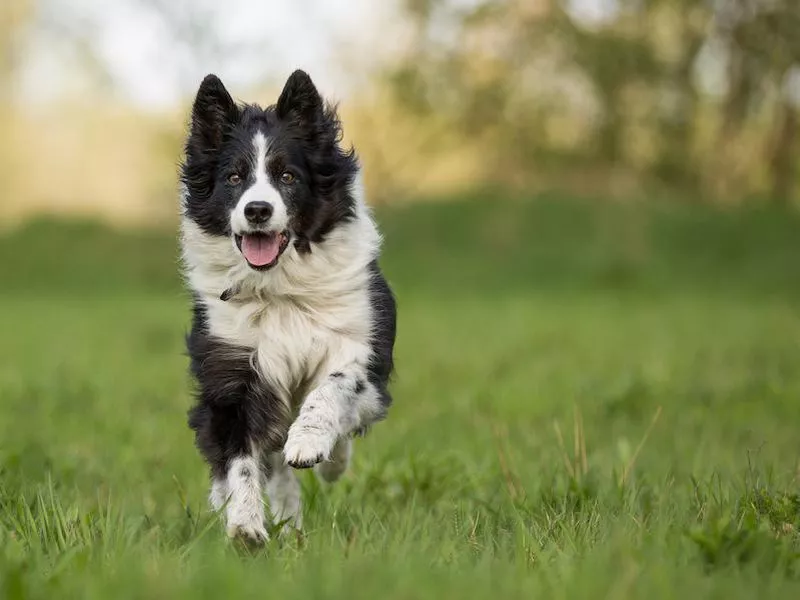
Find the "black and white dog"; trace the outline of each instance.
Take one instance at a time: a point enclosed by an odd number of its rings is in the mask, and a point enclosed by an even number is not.
[[[363,198],[358,161],[353,150],[342,150],[340,124],[334,108],[323,101],[307,73],[294,71],[274,106],[238,105],[215,75],[204,78],[193,105],[182,173],[182,251],[186,280],[194,295],[193,322],[187,341],[192,373],[198,385],[196,404],[189,413],[189,424],[212,473],[211,505],[218,510],[224,507],[227,535],[261,543],[267,538],[262,493],[266,493],[274,522],[301,527],[300,487],[291,468],[313,467],[325,481],[335,481],[346,469],[351,453],[351,437],[383,418],[392,400],[386,388],[392,371],[396,321],[395,300],[377,264],[381,239]]]

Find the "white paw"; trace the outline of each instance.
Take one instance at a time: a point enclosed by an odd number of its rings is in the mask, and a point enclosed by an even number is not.
[[[228,537],[232,539],[237,539],[251,545],[263,545],[269,538],[268,534],[262,521],[253,520],[249,522],[241,522],[229,521],[227,525],[226,530]]]
[[[328,459],[336,441],[336,434],[317,427],[311,427],[298,420],[290,427],[283,451],[287,464],[296,469],[309,468],[322,461]]]

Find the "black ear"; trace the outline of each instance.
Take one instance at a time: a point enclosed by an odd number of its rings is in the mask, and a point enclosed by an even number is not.
[[[219,78],[215,75],[209,74],[203,79],[196,96],[192,111],[191,136],[193,141],[208,150],[215,150],[220,148],[227,128],[238,120],[239,114],[239,109]]]
[[[277,116],[282,119],[297,118],[301,124],[314,123],[323,113],[323,102],[321,97],[310,77],[307,73],[301,70],[296,70],[289,77],[277,101],[276,110]]]

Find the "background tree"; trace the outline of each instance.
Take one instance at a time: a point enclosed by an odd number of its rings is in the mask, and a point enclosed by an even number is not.
[[[723,197],[764,193],[783,203],[796,194],[798,149],[796,142],[800,80],[800,12],[793,0],[621,0],[590,21],[564,0],[500,0],[468,4],[445,0],[407,0],[403,6],[413,33],[411,45],[389,76],[398,99],[419,115],[443,113],[464,136],[474,138],[491,131],[496,143],[492,171],[508,181],[510,170],[520,176],[557,165],[567,173],[593,169],[624,170],[645,185],[665,185],[674,190]]]

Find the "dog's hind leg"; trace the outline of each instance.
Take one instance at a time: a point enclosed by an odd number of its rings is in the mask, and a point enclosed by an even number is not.
[[[302,525],[301,489],[298,481],[294,473],[285,462],[280,452],[273,452],[264,456],[262,465],[263,487],[268,497],[270,512],[275,525],[283,523],[282,531],[286,532],[292,528],[300,529]]]
[[[315,467],[316,474],[324,481],[328,483],[335,482],[348,468],[352,453],[352,440],[349,438],[340,438],[335,445],[328,460],[323,462],[318,463]]]

